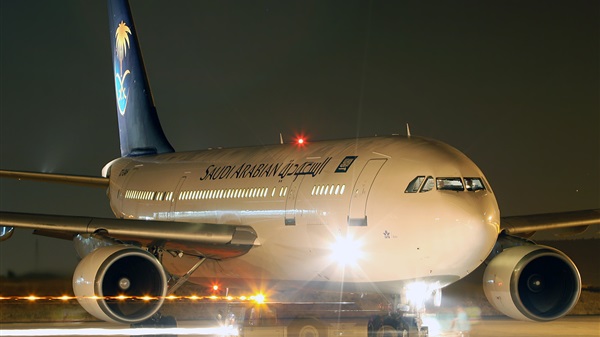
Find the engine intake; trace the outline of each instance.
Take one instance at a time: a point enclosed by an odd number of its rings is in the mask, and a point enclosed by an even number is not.
[[[163,304],[167,289],[167,280],[165,271],[159,261],[150,253],[137,247],[126,245],[114,245],[100,248],[87,255],[78,265],[73,276],[73,289],[79,303],[87,312],[99,319],[113,322],[131,324],[145,321],[157,312]]]
[[[510,317],[521,320],[542,321],[550,321],[564,316],[577,304],[581,291],[581,280],[579,272],[573,262],[563,253],[551,247],[534,245],[510,247],[491,260],[484,273],[484,291],[488,300],[497,310]]]

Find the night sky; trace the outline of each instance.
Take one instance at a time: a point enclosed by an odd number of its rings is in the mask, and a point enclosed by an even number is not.
[[[405,133],[405,124],[409,122],[412,134],[439,139],[459,149],[481,167],[496,194],[503,216],[600,208],[599,1],[548,1],[203,1],[135,1],[131,4],[157,108],[167,137],[177,150],[277,144],[280,131],[288,141],[301,132],[316,140]],[[106,5],[105,1],[0,1],[0,168],[98,176],[104,164],[119,156],[118,136]],[[112,217],[104,190],[99,189],[0,179],[0,210],[8,211]],[[78,260],[70,242],[34,236],[22,229],[10,240],[0,243],[0,274],[51,271],[70,274]]]

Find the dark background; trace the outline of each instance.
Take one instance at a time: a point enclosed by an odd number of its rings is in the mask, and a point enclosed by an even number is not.
[[[412,134],[439,139],[460,149],[483,169],[496,194],[503,216],[600,208],[599,1],[544,1],[216,1],[135,1],[131,4],[157,108],[167,137],[177,150],[273,144],[278,142],[280,131],[287,141],[304,132],[310,141],[403,133],[409,122]],[[0,168],[98,176],[103,165],[120,155],[109,41],[113,36],[108,27],[105,1],[1,1],[0,6]],[[44,183],[0,179],[0,210],[7,211],[112,217],[104,190]],[[71,243],[32,235],[20,229],[11,240],[0,243],[0,274],[51,271],[70,275],[77,261]]]

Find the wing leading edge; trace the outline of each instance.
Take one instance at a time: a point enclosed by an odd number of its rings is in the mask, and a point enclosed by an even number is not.
[[[186,254],[203,256],[216,259],[230,258],[242,255],[248,252],[252,247],[260,245],[255,231],[252,227],[244,225],[236,225],[146,220],[137,220],[51,215],[5,212],[0,212],[0,227],[7,233],[12,227],[33,229],[36,234],[67,239],[71,239],[80,234],[97,234],[125,242],[131,242],[144,246],[159,244],[164,250],[179,251]]]
[[[46,173],[32,172],[18,171],[0,170],[0,177],[22,180],[29,180],[50,182],[71,184],[84,186],[106,188],[109,184],[109,178],[85,176],[73,175],[58,174]]]

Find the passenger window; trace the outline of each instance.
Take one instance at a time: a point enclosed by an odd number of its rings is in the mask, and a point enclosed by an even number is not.
[[[433,189],[434,187],[434,181],[433,177],[429,176],[426,180],[422,187],[420,192],[427,192]]]
[[[467,191],[472,191],[485,190],[485,187],[482,181],[482,179],[478,178],[464,178],[465,184]]]
[[[437,178],[436,181],[436,188],[439,190],[444,190],[463,191],[464,187],[461,178],[455,177],[451,177],[453,178]]]
[[[421,185],[425,179],[425,177],[423,176],[418,176],[412,180],[408,185],[405,191],[405,193],[414,193],[418,192]]]

